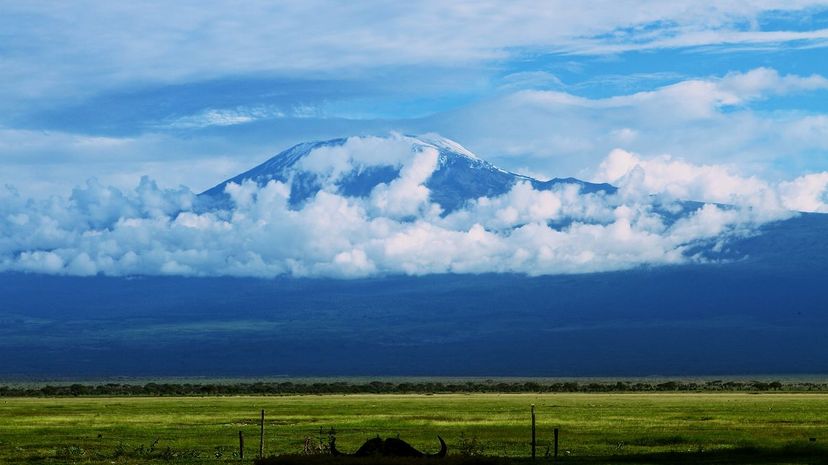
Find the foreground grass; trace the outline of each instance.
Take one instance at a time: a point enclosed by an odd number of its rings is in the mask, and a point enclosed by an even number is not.
[[[316,440],[321,429],[336,428],[338,449],[353,452],[368,436],[400,436],[422,451],[434,452],[438,449],[437,433],[447,440],[450,454],[458,452],[461,436],[477,439],[487,455],[522,457],[529,455],[529,405],[535,403],[537,410],[539,453],[542,457],[555,429],[560,428],[560,455],[564,461],[575,463],[597,457],[615,456],[614,462],[646,454],[649,461],[679,461],[674,454],[716,454],[736,452],[762,454],[810,454],[828,442],[828,395],[824,394],[459,394],[451,395],[351,395],[271,397],[138,398],[11,398],[0,400],[0,463],[178,463],[197,464],[238,462],[238,431],[243,431],[246,438],[246,458],[253,458],[258,450],[258,411],[266,409],[266,454],[295,454],[302,450],[305,436]]]

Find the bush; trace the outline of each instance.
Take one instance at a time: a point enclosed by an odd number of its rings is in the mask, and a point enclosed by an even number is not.
[[[76,459],[82,457],[86,455],[86,450],[81,447],[74,445],[69,446],[65,446],[58,448],[56,454],[58,458],[63,459]]]
[[[305,436],[302,455],[330,455],[335,444],[336,438],[336,431],[333,427],[325,433],[323,428],[320,428],[316,441],[309,436]]]
[[[468,439],[463,432],[460,434],[458,449],[459,454],[466,457],[479,457],[484,455],[484,447],[478,440],[475,435]]]

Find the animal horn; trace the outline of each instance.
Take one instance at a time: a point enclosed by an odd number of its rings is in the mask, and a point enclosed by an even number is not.
[[[437,458],[441,458],[445,457],[447,452],[447,448],[446,444],[443,439],[443,438],[438,435],[438,439],[441,445],[440,451],[432,456],[433,457]]]

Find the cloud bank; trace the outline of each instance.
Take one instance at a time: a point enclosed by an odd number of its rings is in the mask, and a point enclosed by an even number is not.
[[[597,169],[595,176],[618,184],[618,193],[582,193],[576,185],[565,184],[548,191],[537,190],[528,182],[518,182],[504,195],[471,199],[465,207],[447,214],[431,200],[426,181],[441,165],[438,147],[398,135],[385,138],[351,138],[341,147],[316,149],[301,160],[302,165],[329,180],[349,171],[390,164],[401,168],[397,179],[376,185],[367,196],[349,197],[340,192],[335,182],[322,182],[322,189],[298,208],[290,206],[291,182],[272,181],[262,186],[249,182],[227,184],[226,190],[231,206],[213,210],[187,188],[163,189],[145,177],[134,190],[124,191],[91,181],[74,189],[70,196],[40,200],[28,199],[9,187],[0,192],[0,270],[73,275],[299,276],[360,277],[393,274],[516,272],[533,275],[621,270],[640,266],[702,262],[716,259],[693,251],[702,247],[715,251],[726,250],[729,240],[755,234],[760,224],[793,216],[789,209],[828,212],[828,173],[817,173],[775,185],[750,177],[741,177],[724,166],[694,165],[667,157],[647,159],[623,150],[613,151]],[[691,205],[677,200],[684,197],[709,203]]]
[[[741,176],[732,168],[722,165],[696,165],[667,155],[646,159],[625,150],[617,149],[612,151],[600,165],[595,178],[619,186],[626,195],[641,196],[656,193],[675,199],[689,199],[750,208],[773,215],[782,210],[828,213],[828,172],[807,174],[792,180],[772,184],[753,176]]]

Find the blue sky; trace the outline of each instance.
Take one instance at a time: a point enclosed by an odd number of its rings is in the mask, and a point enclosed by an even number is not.
[[[297,142],[353,135],[436,132],[455,140],[503,168],[542,177],[571,176],[593,179],[611,150],[622,149],[645,159],[667,155],[698,165],[723,165],[745,176],[776,182],[828,169],[828,2],[738,1],[439,2],[242,2],[65,2],[0,0],[0,182],[34,198],[66,193],[90,177],[121,188],[134,187],[145,174],[164,186],[186,185],[195,191],[206,189]]]

